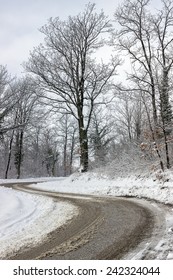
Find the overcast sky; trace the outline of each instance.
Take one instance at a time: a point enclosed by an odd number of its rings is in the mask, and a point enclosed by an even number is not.
[[[26,61],[29,56],[29,52],[36,46],[40,43],[43,38],[41,34],[38,29],[45,24],[50,17],[54,17],[58,16],[62,19],[66,19],[69,15],[74,15],[84,10],[85,6],[89,1],[85,0],[4,0],[0,0],[0,65],[6,65],[9,72],[13,75],[18,75],[18,77],[23,70],[21,65],[23,61]],[[96,0],[94,1],[90,0],[90,1],[95,3],[98,10],[103,9],[106,15],[108,15],[113,19],[113,14],[115,10],[118,5],[123,0]]]

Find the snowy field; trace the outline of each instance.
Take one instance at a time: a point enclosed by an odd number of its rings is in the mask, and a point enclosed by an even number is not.
[[[126,178],[109,178],[104,175],[96,173],[79,174],[77,173],[65,179],[61,178],[55,178],[52,180],[46,182],[47,178],[39,179],[38,184],[32,184],[32,187],[37,189],[69,193],[115,196],[129,196],[146,199],[152,199],[151,203],[156,207],[164,211],[166,220],[166,227],[164,236],[157,245],[148,255],[155,259],[173,259],[173,172],[171,171],[164,173],[158,171],[152,175],[142,176],[144,177],[136,176],[130,176]],[[56,205],[45,198],[43,198],[43,204],[36,203],[42,198],[31,195],[21,194],[16,192],[15,195],[24,201],[32,197],[33,203],[35,207],[33,206],[35,213],[34,215],[28,214],[31,223],[34,223],[37,219],[39,210],[44,209],[44,218],[52,212],[44,208],[50,209],[52,207],[57,207],[56,211],[60,213],[59,217],[63,218],[60,223],[66,222],[66,219],[70,218],[77,213],[74,209],[61,204]],[[7,203],[5,203],[2,209],[6,209],[3,215],[7,217],[9,212],[11,213]],[[7,234],[9,229],[2,228],[2,234],[4,231],[4,236],[2,236],[0,240],[8,238]],[[8,243],[4,244],[3,241],[0,241],[0,249],[2,242],[6,252],[12,245]],[[141,259],[145,253],[145,249],[133,258]],[[26,219],[24,218],[21,222],[21,229],[26,227]],[[22,231],[17,230],[16,233],[16,243],[19,235],[23,236]],[[42,218],[51,224],[50,219]],[[5,190],[2,192],[15,192],[11,190]],[[31,233],[28,226],[28,238]],[[27,180],[33,183],[36,179]],[[161,202],[163,207],[160,206],[157,202]],[[5,223],[0,221],[0,225]],[[146,250],[150,250],[148,248],[146,245]],[[0,227],[0,233],[1,231],[1,225]],[[47,203],[49,206],[46,207]],[[167,205],[170,207],[165,207]],[[22,226],[23,222],[24,226]]]

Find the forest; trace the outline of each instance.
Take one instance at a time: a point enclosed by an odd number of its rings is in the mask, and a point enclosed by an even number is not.
[[[126,171],[127,164],[133,171],[136,166],[143,168],[147,165],[151,170],[159,169],[163,171],[172,167],[173,163],[173,31],[173,2],[169,0],[162,0],[162,6],[161,10],[153,9],[149,0],[126,0],[115,10],[114,18],[110,18],[102,11],[98,12],[95,4],[89,2],[83,11],[77,15],[68,17],[65,21],[58,17],[49,19],[40,31],[44,36],[44,42],[34,48],[27,61],[23,63],[24,74],[20,77],[12,77],[5,65],[0,65],[0,178],[16,178],[50,176],[68,176],[77,170],[83,172],[100,167],[110,166],[117,169]]]

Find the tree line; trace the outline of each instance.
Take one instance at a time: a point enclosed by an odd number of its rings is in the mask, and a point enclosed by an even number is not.
[[[171,0],[163,0],[161,10],[153,10],[150,0],[130,0],[122,3],[116,10],[112,20],[102,12],[96,12],[96,5],[91,3],[87,4],[83,12],[75,16],[69,16],[67,20],[63,21],[58,18],[50,18],[46,24],[39,30],[44,34],[45,42],[34,48],[24,66],[26,73],[22,78],[11,78],[5,66],[0,66],[0,139],[1,161],[1,176],[7,178],[11,176],[60,176],[67,176],[80,166],[81,172],[86,172],[90,168],[104,165],[115,158],[125,150],[132,149],[145,159],[158,163],[161,169],[170,168],[172,164],[172,81],[173,55],[173,5]],[[109,61],[104,60],[105,45],[107,51],[111,53]],[[126,69],[126,79],[119,75],[121,68]],[[103,59],[98,59],[99,50],[103,55]]]

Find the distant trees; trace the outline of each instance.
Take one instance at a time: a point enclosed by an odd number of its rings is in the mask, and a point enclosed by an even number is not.
[[[78,124],[78,131],[80,147],[80,159],[81,171],[88,171],[88,130],[90,126],[91,118],[96,102],[102,102],[101,95],[107,93],[111,88],[112,78],[115,74],[115,70],[120,63],[119,59],[113,57],[110,63],[97,63],[95,58],[97,50],[104,46],[106,40],[100,35],[109,33],[112,27],[109,21],[103,12],[96,14],[94,4],[88,4],[84,12],[72,17],[70,16],[67,21],[62,21],[57,18],[49,20],[48,24],[42,27],[41,31],[45,36],[45,43],[35,48],[30,57],[29,61],[25,66],[28,71],[34,74],[44,95],[42,95],[46,100],[63,113],[72,115],[76,120]]]
[[[32,116],[33,112],[37,99],[35,86],[34,81],[26,77],[20,80],[14,82],[11,86],[14,95],[13,96],[14,101],[13,108],[11,108],[9,117],[8,118],[8,122],[12,122],[11,123],[6,130],[6,133],[8,130],[9,142],[9,149],[5,173],[5,178],[7,178],[12,154],[12,147],[14,142],[14,161],[16,168],[17,174],[17,178],[20,178],[21,165],[23,160],[24,152],[23,150],[24,134]],[[5,134],[5,129],[4,132]]]
[[[73,164],[76,146],[77,143],[78,145],[77,134],[77,125],[73,118],[70,115],[66,114],[64,116],[60,115],[59,120],[58,132],[59,138],[59,143],[61,143],[62,149],[62,168],[63,176],[66,176],[71,174],[73,170]]]
[[[77,134],[76,136],[77,128],[72,118],[66,114],[64,116],[60,115],[54,118],[50,116],[49,120],[50,120],[51,124],[49,128],[45,127],[42,131],[43,135],[42,136],[41,152],[42,156],[42,162],[43,166],[46,166],[47,174],[50,176],[57,176],[55,175],[63,176],[67,176],[71,174],[73,170],[74,157],[77,141],[76,142]]]
[[[15,145],[14,162],[16,167],[17,173],[17,178],[20,178],[22,161],[23,161],[24,152],[23,148],[24,136],[26,129],[32,117],[36,104],[36,102],[38,98],[36,94],[36,86],[34,81],[33,80],[26,77],[26,78],[22,79],[17,82],[18,93],[19,97],[18,103],[16,104],[15,111],[15,116],[16,124],[19,126],[16,128],[15,137]]]
[[[37,110],[37,118],[35,111],[25,132],[24,147],[25,156],[22,165],[24,172],[28,172],[30,174],[34,174],[34,176],[69,176],[78,166],[78,139],[76,134],[77,130],[76,124],[72,118],[68,115],[63,116],[60,114],[53,115],[55,114],[51,112],[44,112],[45,108],[40,108],[40,105],[37,104],[36,108]]]
[[[94,162],[94,166],[98,167],[100,166],[104,166],[107,162],[109,159],[109,153],[110,145],[113,141],[115,138],[115,132],[113,128],[114,124],[113,119],[108,117],[108,112],[106,108],[98,108],[94,111],[91,122],[91,126],[89,135],[90,143],[91,154],[93,155]]]
[[[146,116],[145,112],[145,108],[141,97],[139,93],[138,95],[137,92],[131,92],[127,89],[119,96],[117,96],[117,101],[116,110],[113,117],[115,124],[117,127],[117,131],[120,139],[124,141],[128,141],[131,143],[140,144],[142,131],[144,128],[144,121]]]

